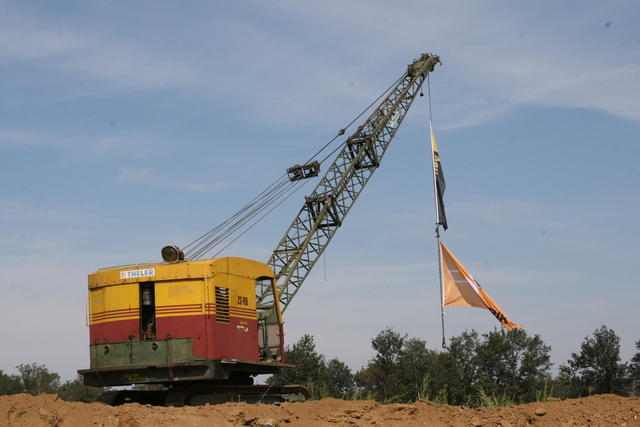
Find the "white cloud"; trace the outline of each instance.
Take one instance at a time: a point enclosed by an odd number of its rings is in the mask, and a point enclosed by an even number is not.
[[[64,147],[69,145],[65,139],[59,138],[56,137],[47,132],[16,128],[12,129],[4,128],[0,130],[0,144],[8,148],[27,147],[36,147],[40,148],[50,146]]]
[[[40,73],[46,73],[50,79],[61,81],[65,86],[63,92],[51,92],[58,95],[58,102],[82,96],[93,95],[108,88],[109,92],[137,89],[175,87],[193,81],[195,77],[192,67],[187,63],[160,49],[151,49],[152,35],[142,39],[133,38],[126,32],[120,32],[109,26],[91,26],[92,19],[87,19],[86,23],[73,22],[70,26],[54,20],[47,20],[46,16],[15,12],[5,14],[0,20],[0,58],[13,63],[19,63],[25,70],[36,70]],[[15,80],[29,85],[16,76]],[[64,30],[59,29],[62,24]]]
[[[524,104],[558,107],[600,108],[625,118],[640,120],[640,102],[636,95],[638,87],[638,38],[627,40],[633,30],[629,17],[638,15],[640,11],[629,3],[598,5],[543,5],[452,2],[443,3],[407,2],[401,4],[356,2],[301,6],[286,2],[277,2],[281,7],[288,8],[290,13],[303,12],[309,20],[330,24],[332,29],[349,40],[357,40],[358,46],[352,41],[345,43],[365,66],[380,65],[385,69],[401,55],[417,55],[427,48],[442,56],[443,67],[436,70],[434,85],[451,85],[434,89],[451,97],[440,99],[447,127],[469,126],[488,120],[513,107]],[[604,24],[609,19],[622,21],[617,30],[607,30]]]
[[[138,182],[153,187],[200,193],[212,193],[221,191],[229,184],[225,181],[205,182],[182,182],[169,179],[157,175],[155,171],[150,169],[135,169],[127,168],[122,171],[118,177],[117,181],[121,183],[132,182]]]
[[[489,120],[520,104],[603,109],[625,118],[640,120],[640,102],[637,96],[638,55],[632,53],[639,40],[624,41],[630,36],[623,25],[605,29],[603,19],[623,19],[626,5],[590,7],[514,5],[417,2],[394,3],[361,1],[300,4],[274,0],[264,10],[292,17],[285,31],[306,30],[293,39],[268,26],[273,21],[220,9],[212,20],[204,17],[215,8],[199,5],[189,14],[179,13],[163,33],[148,23],[144,28],[157,32],[137,31],[134,37],[126,22],[142,15],[140,9],[131,12],[118,27],[91,25],[98,18],[91,16],[83,26],[76,23],[59,31],[60,23],[24,14],[14,14],[1,21],[0,40],[4,41],[0,54],[10,61],[28,62],[37,67],[35,61],[46,61],[46,67],[73,76],[76,81],[96,83],[68,85],[58,96],[79,96],[99,90],[108,93],[135,90],[180,88],[211,96],[224,96],[222,103],[241,108],[255,120],[291,123],[351,114],[387,87],[411,60],[427,49],[441,55],[444,65],[436,70],[433,90],[439,92],[443,127],[468,126]],[[188,35],[179,28],[182,19],[192,18]]]
[[[81,217],[87,218],[87,213],[75,210],[67,206],[59,205],[46,205],[38,203],[32,204],[23,203],[5,199],[0,204],[0,219],[4,221],[29,222],[35,222],[60,223],[65,222],[69,223],[79,221]]]

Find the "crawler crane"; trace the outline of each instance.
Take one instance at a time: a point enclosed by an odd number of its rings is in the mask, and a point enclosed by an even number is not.
[[[439,56],[424,54],[411,64],[370,116],[343,144],[339,153],[311,194],[305,198],[302,208],[266,263],[237,257],[200,259],[186,255],[174,245],[162,249],[163,262],[131,265],[100,269],[88,276],[89,297],[90,367],[79,371],[87,386],[163,385],[164,391],[119,390],[104,393],[102,401],[115,405],[131,401],[174,406],[197,405],[227,401],[273,402],[304,400],[310,397],[306,388],[296,385],[279,387],[252,384],[256,375],[277,373],[289,366],[284,359],[284,336],[282,314],[298,291],[372,175],[379,166],[388,147],[429,73],[439,61]],[[315,161],[289,168],[287,180],[292,182],[302,181],[319,175],[321,163]]]

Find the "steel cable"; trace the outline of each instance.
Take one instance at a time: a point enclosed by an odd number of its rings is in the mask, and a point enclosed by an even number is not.
[[[303,186],[309,180],[291,181],[286,174],[280,177],[237,212],[228,219],[223,222],[183,248],[186,259],[193,260],[201,258],[214,248],[231,238],[230,242],[223,246],[215,255],[216,256],[257,224]],[[398,79],[332,139],[313,156],[308,160],[307,164],[323,152],[340,136],[368,111],[400,81]],[[319,162],[321,164],[344,147],[345,141],[333,150]],[[266,210],[265,215],[259,215]]]

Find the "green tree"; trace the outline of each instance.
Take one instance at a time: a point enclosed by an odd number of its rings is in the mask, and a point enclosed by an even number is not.
[[[56,373],[52,373],[43,365],[37,365],[36,362],[28,365],[24,364],[21,364],[16,367],[19,371],[24,392],[36,396],[44,393],[49,394],[53,394],[57,393],[60,387],[60,376]]]
[[[324,365],[324,356],[320,355],[316,350],[313,336],[306,334],[290,348],[289,344],[285,349],[285,363],[294,365],[295,367],[286,369],[281,373],[274,375],[270,378],[269,382],[276,385],[290,385],[294,384],[307,385],[311,383],[318,383],[323,375]]]
[[[389,328],[382,331],[371,343],[377,355],[366,366],[355,374],[356,383],[368,394],[373,394],[379,402],[410,402],[419,399],[426,399],[442,403],[469,405],[480,395],[504,401],[534,401],[550,379],[550,347],[544,344],[539,335],[531,337],[522,329],[510,331],[503,329],[484,334],[481,339],[475,330],[463,332],[460,336],[451,338],[448,350],[443,352],[427,349],[425,341],[401,335]]]
[[[364,388],[367,393],[373,393],[378,401],[385,402],[402,401],[408,393],[407,388],[402,384],[399,365],[398,363],[400,359],[404,343],[407,336],[402,336],[391,328],[387,328],[380,333],[372,340],[372,346],[376,353],[373,359],[368,363],[367,367],[360,370],[354,377],[357,385]]]
[[[0,371],[0,395],[9,395],[18,394],[23,392],[23,388],[21,380],[19,376],[15,375],[9,375],[5,374],[1,369]]]
[[[98,388],[85,386],[82,376],[78,375],[76,379],[72,381],[67,381],[58,389],[58,394],[62,400],[73,402],[91,403],[96,402],[98,397],[106,390],[101,387]]]
[[[428,398],[437,394],[441,387],[446,387],[440,380],[438,374],[440,371],[437,367],[439,363],[438,352],[426,348],[426,341],[416,338],[407,338],[404,341],[398,360],[398,367],[397,372],[401,383],[406,390],[402,391],[403,398],[400,400],[407,402]]]
[[[587,336],[582,344],[580,353],[571,353],[571,357],[566,364],[560,367],[560,378],[568,387],[569,397],[579,397],[594,394],[612,393],[622,395],[627,388],[626,374],[628,368],[627,364],[621,363],[620,350],[620,339],[614,331],[604,326],[594,331],[592,337]]]
[[[421,399],[434,399],[446,404],[448,381],[447,374],[452,371],[450,360],[447,353],[441,353],[427,348],[426,341],[416,338],[410,338],[406,335],[403,336],[391,328],[387,328],[371,341],[376,354],[369,362],[367,366],[356,373],[355,377],[356,383],[366,394],[373,395],[380,402],[411,402]]]
[[[637,351],[635,355],[633,356],[629,365],[629,376],[632,383],[632,393],[634,397],[640,395],[640,341],[637,341],[635,345]]]
[[[544,344],[539,335],[531,337],[524,330],[516,328],[510,331],[503,328],[482,335],[485,339],[476,347],[475,364],[477,381],[475,385],[477,390],[496,397],[505,397],[511,400],[518,400],[522,402],[530,402],[535,400],[536,394],[551,378],[549,371],[551,366],[550,357],[550,347]]]
[[[460,336],[451,338],[448,348],[448,358],[447,362],[449,383],[448,391],[450,403],[460,405],[469,405],[471,400],[476,393],[477,373],[478,369],[476,357],[477,348],[480,344],[478,332],[474,330],[470,332],[464,331]]]
[[[326,364],[326,375],[325,382],[327,386],[329,397],[340,398],[344,396],[348,393],[354,390],[355,385],[353,373],[347,365],[335,357]]]
[[[330,397],[340,398],[355,387],[353,375],[347,365],[335,358],[327,362],[325,356],[318,353],[315,347],[313,336],[306,334],[298,342],[285,348],[285,362],[294,366],[274,375],[267,380],[267,384],[282,385],[304,385],[309,389],[315,399]]]

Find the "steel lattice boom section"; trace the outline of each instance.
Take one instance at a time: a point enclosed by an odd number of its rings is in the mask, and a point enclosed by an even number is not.
[[[437,55],[423,54],[420,58],[408,66],[408,70],[373,113],[357,131],[347,139],[342,150],[310,196],[305,197],[305,202],[297,217],[274,251],[268,262],[276,274],[281,311],[284,311],[327,246],[368,181],[379,165],[391,141],[424,82],[427,74],[440,62]],[[266,308],[271,306],[272,297],[270,287],[256,289],[258,305]]]

